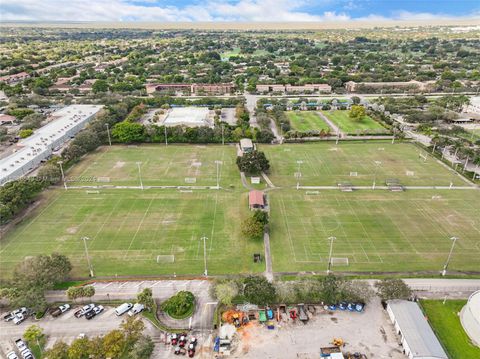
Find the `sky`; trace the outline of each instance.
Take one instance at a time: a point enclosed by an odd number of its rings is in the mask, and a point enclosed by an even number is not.
[[[113,21],[136,22],[189,22],[193,21],[296,22],[312,21],[311,22],[397,20],[418,20],[475,18],[480,20],[480,0],[0,0],[0,22],[9,21],[93,21],[106,22]]]

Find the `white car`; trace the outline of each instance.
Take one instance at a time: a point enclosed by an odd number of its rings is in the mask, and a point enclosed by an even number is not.
[[[92,303],[87,305],[86,305],[76,311],[74,314],[75,317],[79,318],[81,317],[92,310],[95,306],[96,305]]]
[[[128,311],[128,315],[130,316],[134,316],[139,313],[145,309],[144,305],[139,303],[136,303],[131,310]]]
[[[15,344],[20,352],[26,349],[27,349],[27,347],[25,343],[22,339],[17,339],[16,341],[15,339]]]
[[[7,359],[19,359],[17,355],[14,351],[10,351],[12,352],[7,353]]]
[[[13,311],[5,316],[4,315],[4,320],[8,322],[9,321],[13,320],[16,316],[18,314],[25,314],[27,313],[27,309],[26,307],[22,307],[22,308],[17,309]]]
[[[95,307],[94,306],[93,310],[95,313],[97,315],[104,311],[104,307],[101,305],[99,305]]]
[[[26,349],[25,350],[21,352],[22,357],[25,359],[34,359],[34,357],[31,351],[28,348]]]
[[[14,317],[13,322],[14,324],[18,325],[23,322],[26,318],[26,315],[22,314],[18,314]]]

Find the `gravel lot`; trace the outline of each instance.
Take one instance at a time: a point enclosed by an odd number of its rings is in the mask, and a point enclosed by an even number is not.
[[[242,338],[232,358],[273,358],[278,359],[285,358],[319,358],[320,347],[331,346],[332,338],[342,338],[347,344],[341,349],[345,352],[358,352],[366,354],[368,358],[382,358],[405,359],[394,332],[393,326],[389,320],[379,301],[375,300],[367,306],[364,313],[355,313],[339,311],[331,312],[321,310],[305,325],[300,322],[283,324],[272,330],[267,330],[264,326],[252,325],[238,332],[236,336]]]

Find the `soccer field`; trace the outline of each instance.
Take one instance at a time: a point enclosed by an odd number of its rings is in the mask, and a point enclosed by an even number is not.
[[[235,147],[230,145],[170,145],[166,146],[158,144],[155,145],[121,146],[103,147],[90,154],[66,174],[69,185],[109,185],[140,186],[138,163],[140,164],[140,175],[145,186],[176,186],[187,185],[216,186],[217,166],[216,160],[221,162],[218,166],[220,186],[227,187],[231,185],[239,186],[240,182],[237,167],[235,163],[236,157]]]
[[[295,175],[300,169],[301,177],[299,182],[301,186],[334,186],[342,182],[349,182],[354,185],[363,186],[372,185],[376,173],[376,185],[385,185],[385,180],[394,178],[399,180],[402,185],[417,186],[449,186],[451,181],[456,185],[463,186],[468,185],[455,172],[446,168],[423,150],[408,143],[396,143],[392,145],[390,141],[370,141],[366,142],[354,141],[340,141],[338,145],[333,142],[322,142],[303,144],[286,144],[279,146],[260,145],[260,150],[264,151],[271,164],[270,178],[276,186],[295,186],[297,182]],[[427,161],[418,155],[427,156]]]
[[[298,131],[303,132],[310,131],[314,130],[327,132],[331,132],[331,130],[327,123],[315,112],[307,111],[299,112],[301,111],[288,111],[284,112],[290,121],[292,129]]]
[[[299,271],[323,271],[327,269],[330,236],[336,237],[333,246],[333,258],[348,258],[349,266],[334,266],[332,270],[347,271],[404,271],[441,270],[451,246],[450,237],[455,236],[459,237],[450,265],[451,270],[469,270],[478,271],[480,267],[480,194],[479,190],[453,191],[414,190],[400,193],[361,191],[350,193],[343,193],[339,191],[321,191],[316,195],[307,195],[305,191],[284,190],[268,192],[271,208],[271,245],[274,271],[280,272]]]
[[[390,132],[380,124],[368,116],[360,121],[355,121],[350,118],[348,110],[334,110],[332,111],[322,111],[322,113],[338,126],[343,133],[350,134],[364,133],[371,134],[386,134]]]
[[[202,274],[204,267],[202,235],[207,237],[207,258],[209,273],[215,274],[264,271],[263,264],[253,264],[253,253],[263,253],[263,242],[241,239],[240,228],[241,219],[248,214],[246,196],[236,192],[218,190],[186,192],[170,190],[103,190],[88,195],[86,190],[58,190],[48,191],[48,202],[30,217],[12,230],[0,243],[0,259],[2,263],[2,278],[9,274],[17,262],[28,256],[58,252],[68,255],[74,264],[73,275],[85,277],[88,272],[82,237],[89,237],[88,248],[96,276],[182,274]],[[158,255],[162,256],[161,264],[156,262]],[[174,255],[174,263],[169,262]]]

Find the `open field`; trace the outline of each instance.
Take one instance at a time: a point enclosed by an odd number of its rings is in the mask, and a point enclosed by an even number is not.
[[[297,161],[303,161],[300,165],[301,178],[300,185],[305,186],[334,186],[341,182],[349,182],[354,185],[365,186],[372,185],[376,173],[377,185],[385,185],[385,179],[396,178],[404,185],[417,186],[448,186],[452,180],[455,185],[467,185],[460,177],[440,164],[429,155],[426,162],[418,154],[426,155],[426,152],[408,143],[397,143],[392,145],[390,141],[372,141],[366,142],[348,141],[341,141],[338,146],[333,142],[327,142],[303,144],[285,144],[281,146],[273,146],[263,145],[259,147],[271,162],[270,178],[276,186],[295,186],[297,182],[295,175],[299,168]],[[375,161],[381,161],[380,165],[376,165]]]
[[[472,344],[468,336],[465,332],[461,324],[458,314],[466,303],[466,300],[449,300],[445,302],[438,300],[422,300],[421,304],[427,316],[430,323],[439,339],[443,344],[451,359],[475,359],[480,357],[480,349]]]
[[[114,185],[139,186],[139,175],[137,162],[141,162],[140,167],[142,180],[144,185],[154,185],[171,186],[187,185],[216,186],[216,160],[223,162],[219,167],[219,173],[220,185],[225,187],[240,185],[237,167],[235,163],[236,153],[234,146],[198,145],[157,145],[121,146],[103,147],[89,155],[66,174],[70,185]],[[194,179],[194,181],[185,180],[186,178]]]
[[[333,271],[404,271],[441,270],[451,246],[450,237],[455,236],[459,237],[449,268],[453,270],[479,270],[480,246],[478,240],[480,236],[480,218],[479,214],[480,191],[453,191],[413,190],[400,193],[363,191],[348,193],[333,191],[321,191],[316,195],[307,195],[305,191],[290,190],[269,191],[271,210],[270,230],[274,272],[301,271],[327,271],[329,244],[328,237],[335,236],[333,257],[349,258],[349,266],[334,266]]]
[[[254,265],[252,259],[254,253],[263,253],[263,243],[244,240],[240,234],[240,221],[248,213],[246,196],[240,196],[239,192],[207,191],[182,192],[171,190],[101,190],[99,194],[87,194],[85,190],[58,190],[50,191],[48,202],[6,235],[0,243],[0,260],[2,264],[2,276],[7,275],[16,263],[28,256],[57,252],[69,255],[74,265],[73,276],[87,276],[87,264],[81,237],[89,236],[88,246],[96,276],[182,274],[203,274],[203,243],[200,239],[203,235],[207,235],[208,273],[235,273],[265,270],[263,264]],[[175,263],[164,262],[157,264],[157,255],[175,255]]]
[[[359,121],[355,121],[350,118],[348,110],[336,110],[332,111],[321,111],[326,116],[339,127],[341,131],[347,134],[367,133],[372,134],[376,134],[389,133],[389,131],[380,124],[368,116],[366,116],[363,120]]]
[[[304,112],[296,111],[288,111],[284,112],[290,121],[292,129],[297,131],[304,132],[314,130],[321,131],[330,132],[330,127],[325,122],[317,113],[309,111],[302,111]]]

